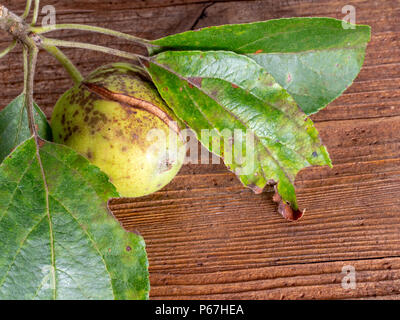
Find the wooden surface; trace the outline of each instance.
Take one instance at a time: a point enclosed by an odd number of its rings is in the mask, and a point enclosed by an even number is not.
[[[400,4],[399,0],[369,1],[363,0],[343,1],[313,0],[257,1],[149,0],[140,1],[124,0],[75,0],[71,1],[43,0],[42,4],[54,4],[57,10],[57,22],[84,23],[107,27],[152,39],[177,32],[212,25],[247,22],[293,16],[324,16],[342,18],[341,8],[347,4],[355,5],[357,22],[372,25],[372,40],[368,48],[364,67],[353,85],[340,98],[312,117],[332,157],[334,168],[316,167],[302,171],[295,182],[300,206],[308,209],[301,222],[289,223],[277,215],[270,190],[258,196],[243,188],[238,180],[222,165],[186,165],[170,185],[152,196],[133,200],[123,199],[113,202],[112,210],[128,229],[140,232],[146,240],[149,258],[153,299],[290,299],[375,298],[400,299]],[[41,53],[39,62],[42,66],[37,74],[35,99],[49,116],[57,99],[72,83],[57,63],[45,53]],[[20,68],[21,50],[17,50],[0,61],[0,102],[3,107],[21,91],[23,75]],[[60,31],[56,35],[61,38],[114,46],[121,49],[141,52],[128,43],[107,37],[74,31]],[[97,53],[78,50],[64,50],[85,74],[103,63],[119,59]],[[342,289],[342,266],[352,265],[356,271],[356,289]],[[0,1],[16,12],[23,12],[23,0]],[[4,46],[8,36],[1,34],[0,46]]]

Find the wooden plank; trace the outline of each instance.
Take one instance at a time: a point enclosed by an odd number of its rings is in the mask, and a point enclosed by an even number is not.
[[[127,228],[139,231],[147,240],[151,268],[153,272],[162,270],[177,273],[224,270],[239,268],[254,267],[348,259],[360,259],[390,256],[396,256],[400,254],[399,242],[400,222],[397,212],[400,201],[397,196],[400,191],[400,160],[374,165],[375,174],[371,174],[368,170],[372,163],[361,164],[355,171],[353,166],[344,166],[343,170],[335,169],[343,175],[322,180],[319,172],[315,171],[315,176],[309,175],[297,190],[301,205],[309,209],[302,222],[288,224],[275,214],[270,192],[260,197],[242,189],[231,174],[224,173],[187,175],[182,174],[165,190],[145,198],[132,200],[117,200],[112,207],[114,213]],[[186,185],[192,185],[192,190],[186,190]]]
[[[355,260],[310,264],[301,264],[286,266],[258,268],[249,268],[231,271],[189,274],[181,275],[172,275],[164,273],[152,273],[153,282],[152,291],[153,299],[329,299],[386,298],[398,299],[400,291],[400,258],[386,258],[359,261]],[[342,285],[345,275],[342,271],[344,266],[346,271],[349,266],[355,268],[355,288]]]
[[[79,12],[86,11],[84,12],[105,11],[109,12],[111,11],[126,10],[148,8],[158,8],[174,6],[186,5],[195,3],[196,4],[226,1],[231,1],[229,0],[132,0],[120,0],[111,2],[107,0],[87,0],[83,1],[77,0],[71,0],[67,1],[63,0],[41,0],[42,5],[52,5],[57,8],[57,11],[70,12]],[[23,12],[25,5],[25,0],[3,0],[3,3],[17,12]]]
[[[255,195],[242,187],[239,181],[222,165],[185,165],[172,183],[159,192],[144,198],[115,200],[112,205],[113,213],[128,229],[139,232],[145,237],[149,255],[153,298],[293,299],[300,298],[372,298],[399,299],[400,225],[398,210],[400,202],[400,8],[398,0],[375,1],[356,0],[350,3],[356,7],[357,23],[371,24],[373,30],[372,39],[367,51],[364,67],[352,87],[325,109],[312,117],[333,159],[334,168],[309,168],[301,172],[295,181],[300,205],[308,209],[304,219],[297,223],[288,223],[276,214],[270,188],[263,195]],[[46,1],[42,4],[56,4],[58,23],[66,22],[85,23],[107,27],[152,39],[194,28],[227,23],[236,23],[295,16],[326,16],[341,18],[344,2],[323,0],[249,1],[156,0],[142,1],[97,1],[94,9],[92,1]],[[72,84],[58,64],[42,52],[39,61],[42,65],[36,77],[36,99],[49,116],[57,97]],[[0,101],[3,106],[20,92],[23,73],[18,69],[21,50],[16,50],[0,62]],[[54,35],[63,39],[91,42],[137,52],[144,52],[122,41],[108,37],[73,31],[60,31]],[[101,64],[118,59],[91,52],[76,50],[64,50],[85,74]],[[357,290],[344,290],[341,286],[341,267],[346,264],[354,265],[357,271]],[[8,1],[10,7],[23,9],[23,0]],[[2,38],[0,47],[6,43]]]

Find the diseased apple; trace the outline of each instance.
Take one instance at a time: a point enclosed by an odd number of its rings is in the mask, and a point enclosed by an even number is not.
[[[67,145],[84,156],[106,173],[121,195],[127,197],[137,197],[150,194],[162,188],[172,180],[181,168],[185,153],[185,145],[179,132],[182,126],[162,99],[151,82],[147,80],[137,67],[123,63],[116,63],[102,67],[90,74],[88,78],[65,93],[58,101],[53,112],[51,123],[55,142]]]

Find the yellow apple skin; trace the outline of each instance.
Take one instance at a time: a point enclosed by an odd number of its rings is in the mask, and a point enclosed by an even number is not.
[[[134,66],[122,63],[118,63],[102,67],[94,72],[80,84],[67,91],[58,101],[53,112],[51,123],[55,142],[67,145],[87,158],[109,176],[111,181],[116,187],[122,197],[139,197],[153,193],[162,188],[172,180],[181,168],[185,154],[185,145],[180,135],[178,122],[151,83],[143,78]],[[157,108],[145,110],[148,106]],[[152,110],[156,111],[156,116]]]

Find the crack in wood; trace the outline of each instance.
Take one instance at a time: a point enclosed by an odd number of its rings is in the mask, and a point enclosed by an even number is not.
[[[206,12],[206,10],[216,3],[216,2],[212,1],[214,2],[207,3],[202,9],[200,13],[190,28],[190,30],[195,30],[196,28],[196,27],[200,21],[202,19],[206,17],[207,17]]]

